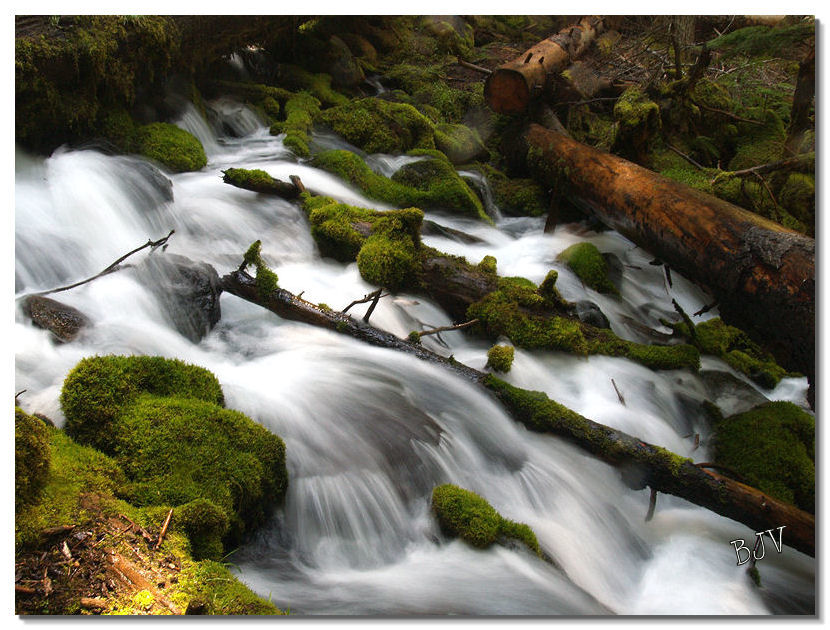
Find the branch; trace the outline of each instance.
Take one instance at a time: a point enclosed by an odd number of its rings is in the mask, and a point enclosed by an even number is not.
[[[744,118],[730,112],[703,104],[693,100],[692,103],[700,108],[711,112],[720,114],[740,122],[762,126],[764,123],[755,120]]]
[[[492,74],[492,70],[490,70],[481,66],[476,65],[460,59],[456,60],[459,65],[483,74],[488,75]]]
[[[683,158],[698,169],[700,170],[704,170],[704,167],[702,166],[692,158],[686,154],[682,152],[671,144],[666,142],[667,149],[668,148]]]
[[[786,170],[795,170],[802,167],[808,166],[814,159],[814,153],[808,153],[794,157],[770,163],[760,165],[736,171],[729,172],[725,172],[724,175],[738,177],[753,175],[764,174],[775,171]]]
[[[119,258],[99,273],[85,280],[69,285],[45,291],[24,295],[17,299],[21,299],[36,296],[41,296],[64,291],[83,285],[103,276],[119,270],[118,265],[132,255],[146,248],[150,247],[154,250],[160,246],[166,246],[168,240],[175,230],[171,230],[168,235],[156,241],[149,240],[144,244],[125,254]]]
[[[446,326],[439,327],[418,333],[419,337],[435,334],[442,332],[463,329],[478,323],[479,319],[474,319],[467,322],[461,324]]]
[[[389,293],[383,294],[381,296],[382,289],[380,289],[375,291],[364,296],[362,299],[356,300],[352,302],[340,312],[344,314],[346,313],[354,306],[372,301],[376,299],[376,296],[382,297],[386,297],[390,295]]]

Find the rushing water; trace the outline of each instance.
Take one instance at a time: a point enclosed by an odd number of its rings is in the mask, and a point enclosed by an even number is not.
[[[63,422],[57,396],[66,373],[84,356],[109,353],[153,354],[179,358],[211,369],[221,381],[229,407],[241,410],[285,439],[290,483],[285,505],[275,509],[271,523],[232,557],[242,579],[258,592],[297,614],[749,614],[813,612],[815,561],[787,547],[758,563],[764,588],[754,587],[728,541],[754,538],[750,529],[679,499],[660,494],[654,519],[645,523],[649,492],[628,490],[613,469],[556,438],[525,431],[484,392],[438,367],[310,326],[285,321],[231,295],[222,296],[222,321],[199,343],[192,343],[172,327],[166,307],[125,269],[54,297],[85,312],[95,324],[73,343],[58,345],[17,311],[15,325],[16,383],[24,408]],[[219,171],[229,167],[260,168],[281,179],[297,173],[309,189],[353,204],[384,209],[334,177],[297,161],[247,108],[225,99],[212,103],[210,124],[191,109],[177,122],[203,140],[210,162],[201,172],[170,176],[172,192],[156,167],[139,158],[108,156],[93,150],[57,150],[48,160],[16,154],[16,291],[18,296],[91,276],[137,245],[176,230],[167,251],[213,264],[221,275],[238,266],[249,243],[261,238],[264,256],[286,289],[338,309],[374,289],[359,277],[356,265],[321,260],[297,205],[224,185]],[[788,378],[772,392],[759,390],[719,360],[704,357],[701,373],[653,372],[628,360],[517,350],[509,382],[540,391],[591,418],[700,461],[707,460],[708,429],[700,403],[713,398],[730,414],[766,398],[805,403],[806,380]],[[650,342],[667,333],[659,319],[673,316],[672,297],[690,313],[711,300],[677,273],[670,284],[651,256],[614,232],[594,233],[566,226],[544,235],[542,219],[499,218],[495,227],[447,216],[429,215],[434,221],[479,237],[479,244],[464,244],[442,237],[424,238],[428,244],[477,262],[488,253],[498,258],[499,273],[541,281],[551,267],[559,271],[558,287],[567,300],[589,299],[599,305],[621,337]],[[529,524],[559,569],[524,551],[495,547],[482,552],[443,537],[428,510],[432,487],[449,481],[481,494],[507,518]],[[621,278],[621,300],[595,293],[555,260],[557,252],[583,239],[614,255]],[[398,335],[451,322],[447,314],[424,297],[401,295],[381,301],[371,322]],[[481,370],[489,344],[455,331],[423,339],[429,347]],[[388,175],[410,158],[369,156],[373,168]],[[315,145],[349,147],[336,137],[320,135]],[[701,447],[694,450],[693,434],[701,435]],[[626,398],[621,405],[614,384]]]

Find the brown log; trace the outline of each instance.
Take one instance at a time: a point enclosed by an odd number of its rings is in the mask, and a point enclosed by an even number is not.
[[[106,600],[99,598],[81,597],[79,601],[81,607],[87,609],[100,610],[104,610],[107,606]]]
[[[563,29],[558,33],[538,43],[514,60],[498,67],[488,76],[484,88],[484,95],[487,105],[496,112],[504,114],[512,114],[524,112],[533,95],[541,91],[550,76],[562,72],[589,47],[602,28],[602,19],[597,17],[583,17],[578,24]]]
[[[565,189],[566,194],[580,206],[689,278],[711,290],[717,299],[723,319],[740,327],[769,349],[785,368],[806,374],[812,382],[815,374],[815,243],[812,239],[715,197],[676,182],[616,156],[604,153],[537,125],[531,125],[524,136],[528,167],[533,175],[550,186]]]
[[[225,291],[271,310],[281,317],[318,326],[347,335],[375,346],[407,353],[427,362],[440,365],[461,377],[485,387],[495,394],[513,417],[535,431],[542,431],[562,437],[621,471],[628,485],[635,488],[650,487],[657,491],[675,495],[760,531],[785,525],[788,529],[784,544],[810,555],[815,555],[814,530],[814,517],[798,508],[776,500],[758,490],[697,467],[691,461],[607,426],[589,420],[548,399],[545,394],[515,388],[494,377],[432,352],[419,343],[409,343],[389,333],[340,313],[321,309],[280,288],[265,295],[261,294],[254,279],[242,270],[236,270],[224,276],[221,281]]]

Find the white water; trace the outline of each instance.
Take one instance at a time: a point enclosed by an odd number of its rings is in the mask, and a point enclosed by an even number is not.
[[[815,561],[787,547],[758,563],[765,588],[757,589],[737,563],[730,539],[754,537],[750,529],[681,500],[661,494],[654,520],[644,523],[649,491],[630,491],[612,469],[556,438],[530,433],[509,418],[488,395],[442,369],[323,330],[286,321],[228,294],[222,297],[222,321],[200,344],[193,344],[170,327],[164,307],[125,270],[54,297],[87,313],[95,325],[72,344],[56,345],[17,311],[14,329],[16,383],[24,408],[63,421],[57,398],[66,373],[84,356],[109,353],[155,354],[178,358],[210,368],[222,383],[228,406],[241,410],[285,439],[291,481],[285,505],[275,510],[273,522],[233,556],[244,582],[295,614],[749,614],[813,612]],[[339,309],[372,289],[351,265],[320,259],[301,211],[294,204],[223,185],[220,170],[228,167],[261,168],[282,179],[297,173],[311,190],[354,204],[382,208],[332,176],[300,163],[261,125],[242,138],[220,137],[192,110],[179,123],[200,136],[208,149],[209,165],[200,172],[172,176],[174,201],[167,200],[151,168],[138,158],[105,156],[93,151],[58,151],[47,160],[16,154],[16,292],[20,295],[92,276],[126,251],[175,229],[168,251],[213,264],[221,275],[237,266],[250,243],[261,238],[264,256],[286,289]],[[806,380],[788,379],[772,392],[762,392],[716,358],[704,358],[702,375],[727,374],[728,384],[713,390],[716,379],[683,372],[653,372],[626,360],[517,350],[509,382],[545,393],[585,415],[700,461],[707,460],[708,430],[698,403],[709,397],[731,412],[745,408],[759,395],[804,404]],[[599,304],[620,336],[640,340],[650,337],[642,325],[664,332],[658,318],[672,316],[672,297],[690,313],[711,300],[675,273],[669,289],[661,268],[648,265],[651,257],[614,232],[581,234],[565,226],[546,236],[540,219],[503,219],[494,227],[442,215],[429,218],[477,236],[485,243],[469,246],[434,236],[427,243],[477,262],[486,254],[496,255],[501,275],[521,275],[539,283],[551,267],[559,271],[559,288],[566,300],[589,299]],[[480,493],[508,518],[530,524],[544,550],[563,567],[559,571],[526,552],[499,548],[480,552],[442,537],[427,508],[432,487],[448,481]],[[554,260],[559,251],[583,239],[619,256],[623,269],[621,301],[585,289],[573,274]],[[415,329],[451,323],[442,309],[420,297],[401,295],[381,301],[371,322],[403,337]],[[482,370],[489,344],[454,332],[423,339],[429,347]],[[216,107],[232,130],[245,129],[254,114],[227,101]],[[378,155],[374,167],[391,172],[406,161]],[[325,146],[345,146],[328,135],[317,140]],[[611,378],[625,395],[626,406],[620,405]],[[693,451],[692,434],[700,432],[702,447]]]

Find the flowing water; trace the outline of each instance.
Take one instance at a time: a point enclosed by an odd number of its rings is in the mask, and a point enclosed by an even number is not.
[[[54,297],[86,313],[95,324],[73,343],[58,345],[17,311],[14,329],[16,384],[24,409],[64,422],[57,399],[64,376],[84,356],[111,353],[164,355],[212,369],[222,384],[228,406],[242,411],[285,439],[290,482],[285,504],[275,509],[271,523],[231,557],[243,581],[293,614],[731,614],[804,613],[814,611],[815,561],[787,547],[758,563],[764,588],[754,587],[728,541],[755,538],[747,527],[670,496],[660,494],[654,519],[645,523],[649,492],[628,490],[615,470],[558,439],[526,431],[483,391],[437,367],[327,331],[287,321],[230,295],[222,295],[222,321],[198,344],[177,333],[165,306],[126,269]],[[18,296],[92,276],[128,250],[175,229],[167,251],[213,264],[221,275],[237,267],[248,245],[261,238],[265,261],[278,273],[282,287],[338,309],[374,289],[360,278],[356,265],[320,259],[302,211],[294,204],[224,185],[219,171],[229,167],[260,168],[281,179],[298,174],[309,189],[353,204],[384,209],[334,177],[297,161],[247,108],[225,99],[212,104],[209,123],[191,109],[177,122],[203,140],[210,163],[199,172],[165,176],[142,158],[109,156],[94,150],[59,150],[46,160],[16,153],[16,291]],[[700,461],[706,460],[709,434],[700,402],[712,398],[728,413],[743,410],[765,398],[805,403],[806,379],[786,379],[773,391],[761,391],[719,360],[704,357],[701,373],[653,372],[625,359],[518,350],[508,382],[541,391],[588,417]],[[660,340],[667,332],[659,318],[673,316],[672,297],[691,313],[711,299],[675,273],[670,284],[648,254],[614,232],[597,233],[566,226],[544,235],[544,219],[502,218],[494,206],[495,226],[430,213],[427,218],[478,237],[478,244],[464,244],[442,237],[425,237],[426,243],[477,263],[486,253],[497,257],[499,274],[541,281],[552,267],[559,271],[558,287],[566,300],[592,300],[604,311],[618,335],[638,341]],[[495,547],[482,552],[443,537],[428,509],[432,487],[449,481],[479,493],[507,518],[529,524],[558,569],[525,551]],[[623,298],[605,297],[587,288],[555,258],[563,248],[586,239],[614,257]],[[398,335],[451,323],[446,313],[424,298],[404,294],[382,300],[371,322]],[[489,344],[456,331],[423,339],[430,348],[482,370]],[[369,156],[373,168],[388,175],[410,158]],[[340,138],[320,134],[315,146],[349,148]],[[694,451],[693,434],[701,435],[701,447]],[[627,401],[621,405],[614,384]]]

